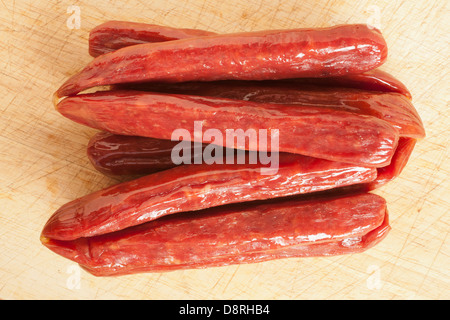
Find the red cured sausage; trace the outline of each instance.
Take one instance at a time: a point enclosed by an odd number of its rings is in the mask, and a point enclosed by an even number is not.
[[[292,199],[273,202],[214,208],[195,213],[177,214],[113,233],[70,241],[59,241],[42,235],[41,240],[44,245],[55,252],[78,263],[89,272],[97,276],[113,276],[143,272],[159,272],[190,268],[202,268],[240,263],[252,263],[282,258],[339,255],[364,251],[382,240],[390,230],[385,200],[379,196],[367,193],[340,197],[334,197],[306,199]]]
[[[320,77],[358,74],[378,67],[387,59],[387,45],[380,32],[365,25],[344,25],[329,28],[281,30],[263,31],[210,36],[155,43],[140,44],[123,48],[97,57],[80,72],[69,79],[58,89],[56,96],[60,97],[73,95],[91,87],[130,82],[149,81],[172,82],[224,80],[259,80],[304,77]]]
[[[279,165],[277,171],[269,175],[262,173],[260,164],[223,164],[183,165],[130,181],[121,183],[85,196],[64,205],[53,214],[44,227],[43,236],[55,239],[68,240],[112,232],[158,218],[162,216],[179,212],[198,210],[231,203],[260,200],[325,190],[337,187],[373,181],[376,177],[376,170],[352,165],[290,154],[279,154]]]
[[[201,36],[213,35],[217,33],[196,29],[181,29],[151,24],[122,21],[109,21],[98,26],[90,32],[89,43],[89,51],[91,55],[95,57],[101,54],[108,53],[127,46],[145,43],[162,42],[172,40],[177,40]],[[404,84],[389,73],[378,69],[374,69],[363,73],[342,76],[338,77],[318,78],[301,78],[293,80],[297,85],[312,85],[357,88],[371,91],[392,92],[396,92],[402,94],[411,99],[411,94]]]
[[[90,139],[87,149],[87,156],[94,168],[105,175],[120,176],[129,176],[132,178],[161,171],[172,168],[178,165],[172,161],[172,150],[181,142],[177,141],[165,140],[145,137],[117,135],[107,132],[99,132]],[[207,143],[198,148],[191,144],[189,152],[191,157],[185,164],[201,164],[207,161],[215,161],[215,157],[209,153],[204,153]],[[228,152],[227,148],[222,148],[223,162],[226,162],[226,157]],[[236,163],[239,157],[235,157]],[[248,153],[245,157],[249,159]]]
[[[119,176],[128,176],[132,178],[161,171],[172,168],[178,165],[172,161],[172,150],[181,142],[177,141],[165,140],[145,137],[117,135],[107,132],[99,132],[90,139],[87,149],[87,155],[92,165],[100,172],[106,175]],[[204,153],[207,144],[203,144],[199,149],[195,148],[191,143],[190,160],[186,164],[201,164],[207,160],[213,161],[214,157],[208,153]],[[226,162],[227,148],[223,148],[222,152],[223,158],[223,162]],[[245,158],[250,158],[247,154]]]
[[[121,21],[108,21],[92,29],[89,35],[89,54],[94,57],[125,47],[138,44],[160,42],[205,36],[213,35],[216,33],[197,29],[183,29],[144,23]]]
[[[95,168],[99,171],[107,175],[140,176],[168,169],[177,166],[172,162],[171,155],[172,147],[179,143],[178,141],[162,140],[151,138],[128,136],[115,135],[107,132],[100,132],[91,138],[88,149],[88,157]],[[377,175],[376,179],[370,182],[342,188],[348,191],[352,190],[363,191],[370,191],[380,187],[399,176],[406,165],[417,141],[417,140],[400,136],[398,145],[390,164],[385,167],[377,168]],[[203,147],[197,155],[197,157],[202,157]],[[194,163],[193,157],[190,163]]]
[[[397,145],[398,131],[388,123],[377,118],[328,108],[305,106],[300,107],[276,104],[267,104],[238,100],[194,96],[161,94],[133,91],[115,91],[113,92],[99,92],[66,98],[57,105],[57,110],[66,117],[76,122],[98,129],[118,134],[143,136],[171,140],[173,131],[182,128],[191,135],[185,138],[197,142],[208,143],[213,142],[194,128],[196,122],[202,124],[202,130],[217,130],[225,138],[227,130],[252,130],[257,133],[261,130],[267,130],[267,142],[279,136],[279,150],[272,150],[270,145],[266,146],[268,150],[301,154],[313,157],[375,167],[380,167],[388,165]],[[213,143],[226,147],[256,151],[261,149],[247,140],[241,146],[235,139],[226,144],[226,138]]]
[[[403,95],[410,99],[412,99],[411,93],[403,83],[392,75],[379,69],[375,69],[360,74],[346,75],[338,77],[316,78],[294,79],[299,84],[309,84],[321,86],[331,86],[352,88],[356,88],[365,90],[387,92],[395,92]]]
[[[296,83],[302,79],[297,79],[290,81],[265,81],[261,82],[249,81],[192,82],[175,84],[157,83],[130,84],[117,87],[120,88],[167,93],[216,97],[265,103],[273,103],[330,108],[361,114],[373,116],[388,122],[398,129],[401,136],[419,139],[425,136],[424,126],[420,117],[410,100],[403,95],[395,93],[385,93],[354,89],[319,86],[314,86]]]
[[[164,140],[151,138],[128,136],[116,135],[106,132],[100,132],[91,138],[88,149],[88,156],[92,164],[98,171],[108,175],[129,176],[140,176],[153,173],[171,168],[177,166],[171,159],[171,152],[173,147],[180,142],[176,141]],[[360,184],[344,188],[348,190],[371,191],[386,184],[400,175],[414,149],[417,140],[400,136],[398,145],[390,164],[385,167],[377,168],[377,176],[375,180],[368,183]],[[204,149],[202,148],[197,156],[201,158]],[[194,163],[193,156],[190,163]]]
[[[172,150],[180,141],[175,141],[149,138],[145,137],[116,135],[106,132],[99,132],[90,139],[87,149],[87,154],[90,161],[97,170],[107,175],[143,175],[165,170],[176,166],[173,162],[171,156]],[[191,159],[194,163],[194,154]]]

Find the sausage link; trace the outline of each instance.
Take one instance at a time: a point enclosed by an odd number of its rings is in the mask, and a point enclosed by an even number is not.
[[[97,132],[89,141],[87,149],[87,154],[88,158],[95,169],[104,174],[110,176],[125,176],[129,179],[144,175],[166,170],[178,166],[172,160],[172,150],[181,142],[177,141],[165,140],[145,137],[117,135],[107,132]],[[209,144],[202,144],[198,149],[192,143],[189,150],[191,158],[182,164],[201,164],[208,161],[212,162],[216,160],[216,156],[208,152],[204,152]],[[235,151],[227,148],[222,148],[221,152],[222,156],[222,163],[226,162],[227,155],[231,151],[234,155]],[[242,155],[247,162],[250,158],[249,153]],[[239,158],[235,156],[233,161],[236,163]]]
[[[212,88],[217,86],[219,88],[227,84],[228,90],[233,85],[243,87],[247,86],[262,85],[266,86],[275,85],[289,87],[299,90],[307,90],[310,88],[326,90],[339,88],[358,89],[366,91],[370,91],[400,94],[412,101],[412,95],[405,85],[401,81],[390,74],[379,69],[375,69],[363,73],[339,76],[335,77],[309,78],[300,78],[273,80],[253,81],[225,80],[221,81],[199,82],[168,83],[154,82],[126,83],[111,86],[117,89],[136,89],[162,92],[172,90],[181,92],[181,90],[197,90],[200,95],[202,86],[204,90],[211,90],[214,92]]]
[[[97,57],[80,72],[67,80],[56,92],[57,97],[70,96],[92,87],[123,83],[149,81],[174,82],[226,80],[260,80],[305,77],[323,77],[362,73],[379,67],[387,59],[387,45],[379,30],[362,25],[344,25],[319,29],[300,29],[263,31],[209,36],[156,43],[149,43],[130,46]]]
[[[151,138],[128,136],[116,135],[106,132],[100,132],[91,138],[88,149],[88,157],[96,170],[104,174],[108,175],[129,177],[129,179],[165,170],[177,166],[171,159],[171,155],[172,147],[179,143],[178,141],[163,140]],[[370,182],[348,186],[340,189],[339,194],[351,191],[370,191],[380,187],[391,181],[400,175],[414,149],[417,140],[400,136],[398,145],[390,164],[385,167],[377,168],[377,175],[376,179]],[[204,149],[206,145],[202,146],[197,155],[193,154],[190,163],[194,163],[194,157],[202,158]]]
[[[202,36],[214,35],[216,33],[207,31],[195,29],[185,29],[175,28],[151,24],[122,21],[108,21],[92,29],[89,35],[89,54],[94,57],[125,47],[138,44],[169,41]]]
[[[412,96],[406,85],[392,75],[379,69],[374,69],[363,73],[350,75],[346,75],[338,77],[316,78],[301,78],[294,80],[301,84],[309,84],[323,86],[331,86],[362,89],[370,91],[391,92],[396,92],[406,97],[411,100]]]
[[[267,175],[261,171],[261,164],[228,164],[183,165],[112,186],[95,192],[65,204],[52,215],[43,229],[43,235],[54,239],[69,240],[112,232],[158,218],[162,216],[179,212],[192,211],[233,203],[268,199],[331,189],[337,187],[373,181],[376,177],[376,169],[291,154],[280,153],[277,171]]]
[[[207,82],[193,82],[173,84],[161,83],[152,83],[130,84],[116,86],[112,89],[130,89],[134,90],[189,95],[216,97],[265,103],[274,103],[290,105],[321,107],[347,111],[355,113],[374,116],[390,123],[399,130],[399,135],[419,139],[425,137],[425,130],[420,116],[410,100],[401,94],[395,93],[376,92],[358,89],[327,87],[324,82],[321,86],[313,85],[308,85],[299,81],[303,79],[295,79],[286,81],[229,81]]]
[[[89,141],[87,149],[87,156],[94,168],[106,175],[117,176],[115,175],[131,176],[149,174],[168,169],[177,166],[173,163],[171,155],[172,150],[180,141],[175,141],[149,138],[145,137],[116,135],[106,132],[99,132],[92,137]],[[191,157],[191,163],[194,163],[195,153]]]
[[[57,110],[66,117],[76,122],[98,129],[118,134],[143,136],[171,140],[173,131],[182,128],[191,135],[185,138],[195,142],[208,143],[213,142],[194,128],[196,123],[201,124],[204,131],[211,129],[226,137],[228,130],[234,129],[257,134],[262,130],[267,130],[267,142],[279,137],[279,145],[276,151],[300,154],[329,160],[346,162],[365,166],[380,167],[388,165],[395,150],[398,139],[398,131],[388,123],[374,117],[320,107],[304,106],[300,108],[287,105],[258,103],[247,101],[207,97],[153,93],[133,91],[113,91],[79,95],[66,98],[57,105]],[[225,147],[257,151],[261,149],[247,140],[241,146],[237,141],[224,138],[213,143]],[[272,150],[269,142],[266,150]]]
[[[121,21],[109,21],[96,27],[90,32],[89,39],[89,51],[91,55],[95,57],[102,54],[114,51],[121,48],[133,45],[145,43],[162,42],[166,41],[213,35],[217,33],[196,29],[181,29],[151,24]],[[411,93],[403,83],[392,75],[379,69],[375,69],[359,74],[346,75],[338,77],[316,78],[300,78],[293,80],[298,85],[311,85],[356,88],[373,91],[390,92],[397,92],[411,99]]]
[[[164,140],[151,138],[116,135],[106,132],[99,132],[90,139],[89,146],[87,150],[88,157],[95,169],[104,174],[108,175],[129,177],[129,179],[169,169],[178,166],[171,160],[171,152],[173,147],[180,142],[176,141]],[[390,164],[385,167],[377,168],[377,175],[376,179],[370,182],[350,186],[343,189],[347,190],[370,191],[380,187],[399,176],[406,165],[417,141],[417,140],[400,136],[398,145]],[[194,157],[202,158],[204,149],[206,145],[203,145],[198,154],[193,154],[191,160],[191,164],[195,162]]]
[[[252,263],[283,258],[338,255],[361,252],[371,247],[383,239],[390,229],[385,201],[382,197],[369,193],[337,197],[294,199],[270,202],[212,208],[195,213],[177,214],[113,233],[97,236],[64,241],[45,236],[41,236],[42,243],[55,252],[78,263],[89,272],[97,276],[113,276],[145,272],[160,272],[191,268],[202,268],[242,263]]]

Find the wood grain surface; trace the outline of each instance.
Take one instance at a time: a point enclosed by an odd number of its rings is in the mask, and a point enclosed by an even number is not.
[[[1,0],[0,5],[0,158],[0,243],[3,250],[0,259],[0,298],[6,299],[450,299],[449,218],[450,199],[449,174],[449,43],[448,31],[450,19],[448,1],[390,1],[386,0],[352,1],[267,1],[257,0],[241,1],[171,0],[85,1]],[[39,236],[43,226],[51,214],[64,203],[117,182],[98,173],[91,166],[86,156],[86,143],[96,131],[71,122],[59,115],[52,106],[52,94],[66,78],[79,70],[92,59],[88,54],[88,32],[96,25],[112,19],[153,23],[176,27],[199,28],[222,33],[230,32],[302,27],[322,27],[345,23],[368,23],[380,27],[389,45],[389,57],[382,69],[392,73],[405,83],[412,93],[414,104],[422,118],[428,137],[418,143],[405,170],[399,178],[376,192],[387,199],[393,229],[382,243],[362,254],[321,258],[289,259],[253,264],[154,274],[142,274],[111,278],[96,278],[80,269],[78,265],[55,254],[41,245]],[[72,18],[74,8],[80,12],[80,28]]]

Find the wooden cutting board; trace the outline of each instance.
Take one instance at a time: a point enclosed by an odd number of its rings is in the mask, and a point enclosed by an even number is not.
[[[449,196],[449,105],[448,101],[449,15],[448,1],[319,1],[315,0],[293,1],[215,1],[189,0],[117,1],[113,0],[83,1],[4,0],[0,2],[0,85],[1,89],[0,118],[0,242],[2,249],[0,260],[0,298],[6,299],[450,299]],[[405,83],[412,93],[414,103],[425,124],[427,137],[419,142],[406,168],[399,178],[375,192],[387,198],[391,219],[392,231],[382,243],[362,254],[321,258],[289,259],[253,264],[155,274],[142,274],[111,278],[96,278],[81,270],[78,265],[55,254],[41,245],[39,238],[42,227],[53,212],[66,202],[117,182],[96,172],[89,163],[85,153],[87,141],[96,131],[71,122],[58,114],[52,106],[52,94],[66,78],[81,69],[91,58],[88,54],[88,34],[91,28],[108,20],[128,20],[188,28],[198,28],[224,33],[242,31],[303,27],[322,27],[345,23],[368,23],[380,27],[389,45],[389,59],[381,69],[392,73]]]

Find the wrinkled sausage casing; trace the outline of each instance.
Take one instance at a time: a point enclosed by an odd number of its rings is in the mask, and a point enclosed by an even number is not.
[[[386,184],[399,176],[405,167],[413,151],[417,141],[418,140],[406,137],[400,137],[397,149],[389,166],[377,168],[377,178],[373,181],[365,185],[367,191],[373,190],[382,186]]]
[[[362,25],[345,25],[319,29],[302,29],[263,31],[209,36],[156,43],[149,43],[130,46],[97,57],[80,72],[67,80],[57,91],[56,97],[71,96],[91,87],[130,82],[150,81],[173,82],[227,80],[259,80],[304,77],[322,77],[361,73],[379,67],[387,59],[387,45],[379,30]]]
[[[48,220],[42,232],[44,236],[55,239],[68,240],[112,232],[158,218],[165,215],[186,211],[193,211],[233,203],[267,199],[302,194],[373,181],[376,177],[376,169],[358,166],[297,155],[280,153],[278,168],[269,175],[261,171],[262,164],[220,164],[184,165],[118,184],[92,193],[63,205]]]
[[[150,137],[171,140],[175,130],[182,128],[188,132],[190,141],[216,144],[225,147],[250,150],[250,151],[271,150],[271,142],[278,139],[278,147],[274,151],[294,153],[335,161],[346,162],[364,166],[381,167],[389,164],[398,142],[398,130],[387,122],[374,117],[320,107],[271,104],[220,98],[155,93],[132,91],[113,91],[79,95],[66,98],[57,104],[57,110],[66,117],[76,122],[98,129],[118,134]],[[227,132],[231,129],[260,134],[261,130],[266,130],[267,142],[262,149],[248,138],[241,146],[237,140],[227,141]],[[222,141],[208,139],[203,133],[210,129],[221,134]],[[195,128],[196,123],[202,126],[200,134]]]
[[[88,271],[97,276],[112,276],[143,272],[159,272],[190,268],[202,268],[242,263],[252,263],[281,258],[337,255],[360,252],[370,248],[384,238],[390,229],[385,200],[375,194],[359,194],[339,197],[304,199],[293,199],[264,203],[214,208],[194,213],[187,213],[173,215],[113,233],[70,241],[63,241],[42,237],[43,244],[55,252],[78,263]]]

